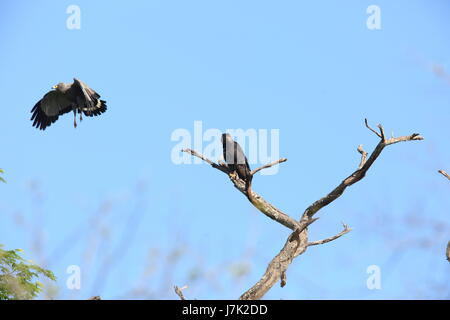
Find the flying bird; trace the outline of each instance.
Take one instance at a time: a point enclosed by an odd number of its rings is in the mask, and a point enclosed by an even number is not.
[[[99,99],[100,95],[81,81],[75,78],[73,83],[59,83],[53,86],[51,91],[45,94],[43,98],[37,102],[31,111],[32,114],[31,121],[33,121],[33,126],[41,130],[44,130],[57,120],[60,116],[73,110],[74,116],[74,127],[77,128],[76,117],[77,111],[80,115],[80,122],[82,119],[82,114],[90,117],[99,115],[103,113],[107,110],[106,101]]]
[[[238,177],[246,183],[246,191],[249,198],[251,201],[251,193],[250,189],[253,176],[247,159],[240,145],[232,139],[231,135],[227,133],[223,133],[221,139],[222,144],[223,148],[223,157],[228,167],[231,171],[236,173]]]

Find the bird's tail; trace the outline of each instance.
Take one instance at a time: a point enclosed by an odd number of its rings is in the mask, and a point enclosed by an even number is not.
[[[95,104],[94,104],[91,106],[85,106],[82,110],[85,116],[90,116],[90,117],[99,115],[103,113],[107,110],[106,101],[98,99],[95,99]]]
[[[251,174],[247,177],[246,182],[246,193],[248,200],[252,203],[254,203],[255,199],[254,199],[251,187],[252,183],[253,175]]]

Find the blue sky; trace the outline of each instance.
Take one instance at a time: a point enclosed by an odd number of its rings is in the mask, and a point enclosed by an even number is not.
[[[436,170],[450,168],[448,120],[450,116],[450,46],[448,40],[450,9],[448,1],[349,1],[344,5],[339,1],[130,1],[37,1],[5,1],[0,4],[0,90],[3,94],[0,119],[1,163],[8,183],[0,185],[0,242],[11,248],[24,248],[26,257],[48,265],[58,276],[59,298],[86,298],[97,293],[105,298],[133,298],[127,292],[136,285],[153,289],[153,298],[175,298],[171,286],[189,284],[186,296],[198,298],[236,298],[257,280],[272,257],[281,249],[289,232],[261,214],[229,183],[227,177],[205,165],[175,165],[170,158],[175,142],[170,139],[174,130],[184,128],[193,133],[194,121],[202,121],[203,129],[280,129],[280,156],[288,158],[275,175],[254,177],[254,190],[297,219],[306,206],[331,190],[358,166],[357,145],[362,144],[369,153],[379,140],[363,126],[365,117],[374,125],[382,122],[387,132],[402,135],[420,132],[426,140],[394,145],[386,149],[364,179],[318,215],[322,218],[310,228],[311,241],[339,233],[343,220],[354,229],[345,237],[323,246],[311,248],[290,266],[286,288],[275,287],[265,297],[275,299],[344,299],[449,298],[449,265],[444,258],[444,248],[450,236],[448,216],[450,185]],[[69,113],[43,132],[34,129],[29,120],[31,107],[57,82],[70,82],[76,76],[100,93],[107,102],[108,111],[100,117],[84,119],[75,130]],[[66,269],[70,265],[80,265],[83,273],[81,291],[71,291],[65,287]],[[367,267],[374,264],[382,267],[382,290],[366,289]],[[374,3],[381,8],[381,30],[368,30],[366,8]],[[66,8],[73,3],[81,9],[81,30],[68,30]],[[251,273],[236,282],[226,267],[244,261]],[[139,276],[153,253],[160,264],[144,282]],[[163,257],[181,247],[181,259],[168,272]],[[431,66],[442,66],[447,78],[438,76]],[[200,268],[200,280],[190,281],[189,274]],[[411,224],[411,216],[421,221]]]

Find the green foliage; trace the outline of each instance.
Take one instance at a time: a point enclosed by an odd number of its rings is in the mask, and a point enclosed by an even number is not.
[[[44,276],[54,281],[57,280],[51,271],[41,268],[30,261],[25,261],[19,254],[24,251],[20,249],[10,250],[3,250],[3,246],[0,244],[0,300],[12,300],[31,299],[37,296],[41,292],[43,285],[38,280],[39,276]]]
[[[0,175],[0,182],[6,182],[4,179],[4,177],[3,179]],[[3,174],[4,172],[4,170],[2,169],[0,169],[0,174]]]

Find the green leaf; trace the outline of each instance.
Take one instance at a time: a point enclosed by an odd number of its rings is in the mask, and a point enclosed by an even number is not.
[[[38,279],[44,277],[54,281],[56,280],[55,275],[49,270],[47,270],[33,263],[30,263],[20,256],[23,251],[22,249],[8,250],[4,250],[2,245],[0,243],[0,300],[34,299],[43,289],[43,285]]]

